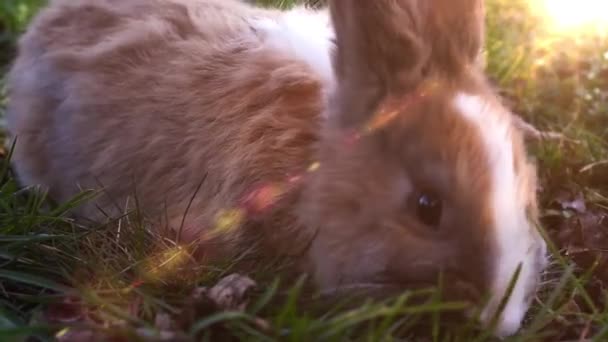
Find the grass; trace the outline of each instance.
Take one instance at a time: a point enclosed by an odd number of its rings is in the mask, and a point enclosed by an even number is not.
[[[407,292],[386,302],[367,302],[354,308],[337,303],[328,309],[327,305],[318,305],[323,299],[308,296],[304,281],[275,277],[272,265],[254,274],[259,286],[247,310],[218,312],[200,303],[190,292],[194,286],[211,284],[232,271],[232,264],[212,269],[192,263],[178,247],[148,231],[135,212],[101,227],[71,220],[66,213],[93,195],[85,193],[64,204],[49,203],[44,193],[33,189],[19,189],[8,166],[11,150],[7,148],[0,170],[0,341],[24,340],[29,336],[45,342],[78,330],[103,332],[120,340],[148,340],[171,332],[173,339],[239,339],[300,341],[317,340],[389,340],[405,338],[439,341],[491,341],[488,334],[469,324],[451,326],[445,316],[463,304],[440,301],[438,290]],[[531,142],[530,151],[538,160],[541,182],[542,225],[554,256],[544,291],[538,296],[525,328],[510,341],[608,341],[608,222],[608,37],[557,35],[547,30],[541,19],[528,12],[526,0],[488,0],[487,71],[513,109],[539,128],[561,132],[566,138]],[[5,70],[14,53],[15,42],[42,0],[8,0],[0,3],[0,70]],[[265,0],[264,5],[291,6],[288,0]],[[6,102],[4,89],[0,96],[0,115]],[[82,323],[69,323],[72,318],[83,318]],[[162,323],[167,314],[172,327]]]

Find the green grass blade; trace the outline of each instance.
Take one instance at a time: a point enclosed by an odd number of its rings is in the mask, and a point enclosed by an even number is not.
[[[14,271],[6,270],[0,270],[0,279],[8,280],[24,284],[26,284],[46,289],[54,290],[60,292],[64,292],[66,293],[74,290],[69,287],[61,284],[49,279],[26,273]]]

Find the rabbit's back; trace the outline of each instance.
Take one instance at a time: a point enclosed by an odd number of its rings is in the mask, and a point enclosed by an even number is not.
[[[105,193],[96,202],[82,208],[79,213],[98,218],[98,206],[115,215],[123,210],[128,197],[136,193],[140,209],[151,215],[166,215],[171,225],[179,223],[199,184],[204,182],[192,204],[188,221],[201,230],[218,211],[231,206],[256,183],[277,181],[309,164],[318,129],[318,118],[323,106],[320,76],[307,63],[264,42],[264,38],[250,22],[274,17],[278,12],[255,9],[236,1],[138,0],[69,1],[57,0],[39,15],[21,41],[19,54],[9,79],[10,100],[8,118],[10,135],[17,138],[14,163],[18,176],[24,184],[41,184],[49,188],[51,196],[63,202],[80,189],[104,187]]]

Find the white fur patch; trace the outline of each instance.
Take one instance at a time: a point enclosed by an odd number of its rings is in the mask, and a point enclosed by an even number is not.
[[[251,24],[255,30],[261,33],[268,44],[306,62],[324,81],[326,88],[332,87],[334,83],[334,74],[331,59],[331,52],[333,48],[334,31],[328,11],[314,11],[299,6],[291,10],[284,12],[277,18],[254,19]]]
[[[486,323],[491,320],[513,277],[518,265],[522,263],[521,273],[496,328],[496,335],[503,336],[513,334],[518,330],[529,305],[526,300],[527,292],[534,290],[532,286],[536,280],[537,247],[542,243],[526,217],[524,204],[518,193],[520,186],[514,167],[513,147],[511,137],[511,127],[508,116],[501,112],[497,113],[491,111],[502,111],[502,108],[493,106],[480,97],[459,92],[454,99],[454,105],[465,118],[478,127],[490,158],[491,176],[491,197],[494,222],[493,226],[498,258],[493,265],[492,296],[488,306],[484,310],[481,318]]]

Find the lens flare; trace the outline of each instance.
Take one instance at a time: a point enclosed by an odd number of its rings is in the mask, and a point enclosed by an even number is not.
[[[287,190],[286,186],[281,183],[268,183],[270,184],[262,185],[255,189],[245,197],[243,204],[248,212],[253,213],[260,213],[264,212],[272,207]]]
[[[399,113],[396,109],[392,111],[383,111],[374,116],[370,122],[364,127],[364,133],[370,133],[385,126],[395,118]]]

